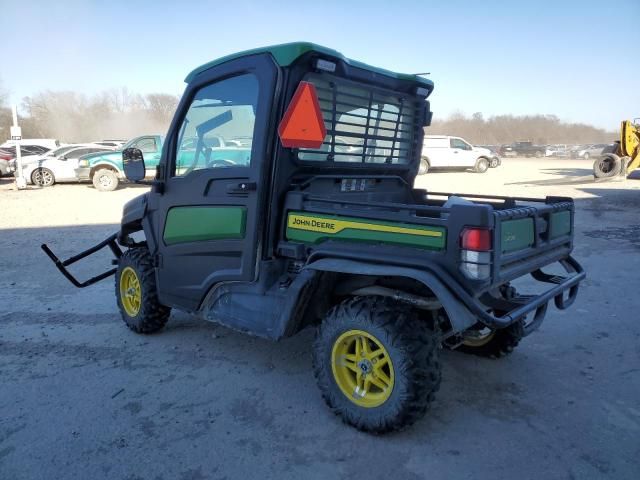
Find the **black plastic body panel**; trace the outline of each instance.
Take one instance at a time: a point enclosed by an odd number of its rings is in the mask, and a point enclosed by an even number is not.
[[[148,193],[137,196],[124,205],[121,223],[121,228],[118,234],[118,242],[122,244],[126,243],[127,236],[132,233],[143,229],[143,220],[145,217],[147,210]]]

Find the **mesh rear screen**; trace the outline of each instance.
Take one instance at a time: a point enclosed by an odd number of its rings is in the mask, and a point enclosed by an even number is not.
[[[313,73],[306,76],[304,80],[313,83],[316,88],[327,132],[323,145],[318,149],[301,148],[298,152],[298,159],[305,161],[323,161],[365,163],[408,164],[412,159],[416,132],[420,119],[420,112],[424,104],[420,98],[380,89],[326,74],[317,74]]]

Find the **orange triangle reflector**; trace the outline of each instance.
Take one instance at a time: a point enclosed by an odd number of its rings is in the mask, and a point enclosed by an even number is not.
[[[315,87],[312,83],[301,81],[297,88],[278,128],[278,134],[284,147],[289,148],[320,148],[326,136],[326,130]]]

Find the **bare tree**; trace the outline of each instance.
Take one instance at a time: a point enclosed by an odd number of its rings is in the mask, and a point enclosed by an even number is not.
[[[474,113],[471,117],[467,117],[459,112],[455,112],[446,119],[434,121],[433,125],[425,130],[427,134],[442,134],[460,136],[475,144],[508,144],[517,141],[530,141],[541,144],[565,144],[606,143],[614,140],[617,136],[616,132],[607,131],[589,125],[577,123],[564,123],[555,115],[526,115],[522,116],[506,115],[499,115],[485,119],[481,112]]]
[[[152,117],[161,122],[169,123],[171,120],[176,109],[179,100],[178,96],[161,93],[146,94],[146,102],[148,110]]]
[[[178,97],[173,95],[157,93],[144,96],[131,92],[126,88],[106,90],[91,97],[71,91],[44,91],[23,99],[21,110],[27,114],[23,120],[26,136],[48,137],[61,139],[68,142],[90,141],[108,137],[115,138],[127,138],[146,133],[159,133],[166,130],[177,105]]]

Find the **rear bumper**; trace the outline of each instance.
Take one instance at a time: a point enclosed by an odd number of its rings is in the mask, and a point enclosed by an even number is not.
[[[568,274],[564,276],[552,275],[545,273],[540,269],[531,272],[531,276],[538,281],[555,285],[543,293],[535,295],[526,295],[518,296],[510,300],[503,301],[502,309],[506,306],[510,307],[505,314],[497,316],[487,312],[487,306],[478,300],[465,302],[472,312],[477,316],[479,321],[488,327],[494,329],[501,329],[525,318],[528,314],[535,312],[533,317],[525,326],[525,334],[529,334],[539,327],[545,317],[549,301],[553,300],[558,309],[563,310],[571,306],[577,297],[579,284],[586,276],[584,269],[573,257],[569,256],[559,262]],[[569,296],[564,297],[567,291]]]

